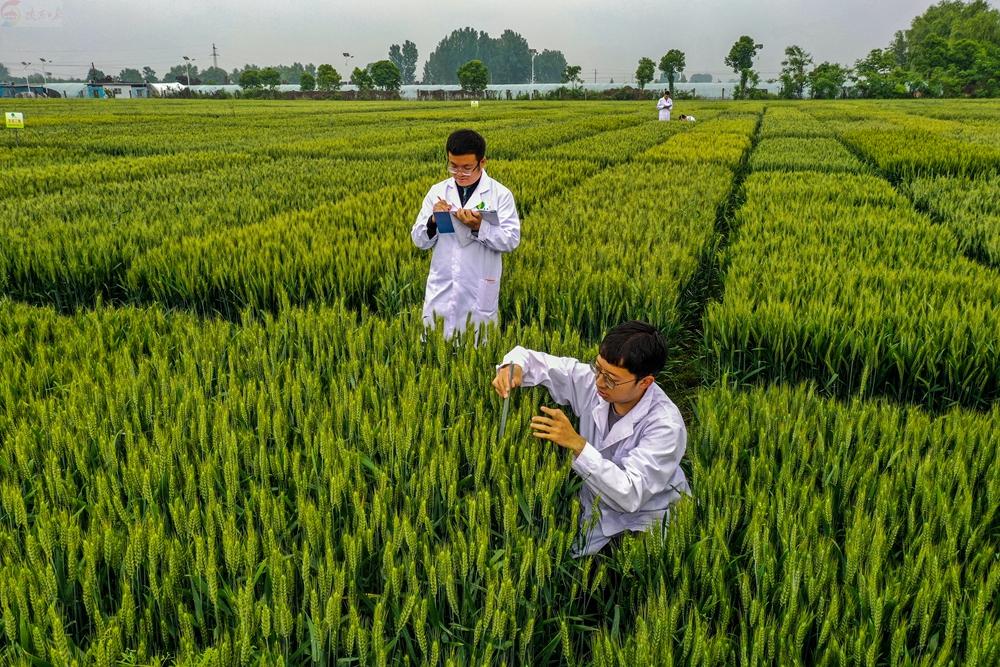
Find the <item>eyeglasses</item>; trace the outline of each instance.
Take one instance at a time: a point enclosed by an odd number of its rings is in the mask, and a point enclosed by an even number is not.
[[[449,164],[446,167],[448,172],[454,175],[459,175],[465,177],[470,176],[477,171],[481,167],[477,162],[477,165],[471,169],[463,169],[455,167]]]
[[[608,389],[613,389],[618,386],[632,382],[637,382],[640,378],[636,378],[629,380],[618,381],[605,371],[601,370],[596,361],[597,360],[590,362],[590,367],[595,376],[596,381]]]

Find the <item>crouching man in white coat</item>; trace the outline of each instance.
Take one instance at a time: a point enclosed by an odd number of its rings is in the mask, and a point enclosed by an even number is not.
[[[544,415],[532,418],[533,435],[569,449],[573,455],[572,469],[583,479],[581,528],[590,527],[576,556],[595,554],[617,535],[629,531],[642,531],[662,524],[672,503],[690,490],[680,463],[686,448],[687,431],[681,413],[654,380],[666,361],[666,345],[660,332],[646,323],[631,321],[611,329],[602,341],[597,359],[592,364],[517,347],[505,356],[492,384],[499,395],[505,398],[514,387],[543,385],[557,403],[569,405],[580,421],[579,435],[561,410],[542,407]],[[600,509],[599,521],[592,521],[595,503]],[[511,382],[508,364],[515,364]]]
[[[444,335],[449,338],[465,329],[469,320],[478,330],[481,324],[498,321],[498,303],[502,270],[501,254],[513,251],[520,242],[520,222],[512,192],[488,176],[484,169],[486,162],[486,143],[482,136],[471,130],[459,130],[449,136],[446,144],[447,168],[453,177],[433,185],[427,194],[411,231],[412,240],[417,247],[424,250],[433,249],[423,308],[425,326],[434,327],[436,317],[444,319]],[[450,233],[439,233],[433,214],[438,211],[452,211],[461,223]],[[493,223],[483,221],[482,210],[497,210],[497,220]]]

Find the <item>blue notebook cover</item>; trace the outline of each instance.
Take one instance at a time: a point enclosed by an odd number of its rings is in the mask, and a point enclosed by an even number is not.
[[[455,233],[455,230],[452,219],[452,214],[447,211],[434,211],[434,217],[437,227],[439,233]]]

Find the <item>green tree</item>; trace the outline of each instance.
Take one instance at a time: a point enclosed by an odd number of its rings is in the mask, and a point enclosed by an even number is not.
[[[368,70],[356,66],[351,74],[350,83],[357,88],[359,92],[365,92],[373,89],[374,83]]]
[[[109,80],[109,77],[102,71],[92,66],[88,71],[86,78],[89,82],[105,82]]]
[[[257,69],[244,69],[239,76],[239,85],[245,90],[259,89],[263,87],[263,83],[261,79],[261,72]]]
[[[898,66],[905,68],[909,67],[909,52],[908,39],[904,31],[899,30],[894,33],[893,39],[888,49],[892,52]]]
[[[310,72],[306,72],[302,74],[300,81],[300,91],[311,91],[315,90],[316,84],[316,79]]]
[[[276,89],[281,83],[280,73],[273,67],[267,67],[259,71],[259,76],[261,85],[271,90]]]
[[[872,49],[866,57],[856,62],[854,67],[853,78],[857,88],[862,96],[876,98],[898,97],[908,95],[906,72],[896,65],[894,54],[890,50]]]
[[[560,83],[567,64],[566,58],[562,52],[557,50],[545,50],[536,55],[534,59],[534,67],[535,81],[539,83]]]
[[[701,73],[695,73],[697,74],[692,74],[688,81],[691,83],[713,83],[713,77],[711,74]]]
[[[228,75],[224,69],[217,67],[210,67],[200,72],[199,77],[203,84],[218,85],[222,85],[228,83],[229,81]]]
[[[567,65],[564,70],[561,79],[561,83],[571,83],[575,86],[582,83],[582,79],[579,77],[582,70],[582,67],[578,65]]]
[[[400,70],[392,61],[386,59],[378,61],[370,66],[369,71],[373,85],[387,92],[394,91],[398,91],[402,82],[402,78]]]
[[[423,80],[425,84],[457,84],[457,69],[468,60],[481,59],[480,46],[481,35],[488,39],[486,33],[480,33],[470,27],[460,29],[455,30],[439,42],[436,48],[432,51],[424,65]]]
[[[132,68],[123,68],[117,76],[117,80],[124,83],[135,83],[143,81],[142,74],[138,69]]]
[[[677,49],[670,49],[667,53],[662,56],[659,63],[659,68],[667,80],[669,89],[673,91],[675,81],[678,74],[684,70],[686,66],[684,53]]]
[[[839,96],[851,71],[837,63],[823,62],[812,69],[807,76],[811,97],[815,99],[833,99]]]
[[[330,64],[321,64],[317,69],[317,77],[316,79],[317,89],[324,92],[337,92],[343,84],[342,78],[338,71]]]
[[[921,15],[914,18],[909,29],[901,36],[898,32],[890,48],[895,57],[894,64],[905,71],[896,76],[905,80],[908,89],[931,94],[950,96],[957,95],[983,96],[992,94],[1000,84],[1000,76],[996,64],[1000,50],[1000,11],[982,0],[963,2],[956,0],[945,0],[930,7]]]
[[[147,66],[142,69],[142,80],[148,83],[154,83],[158,81],[156,73],[151,67]]]
[[[781,85],[780,96],[787,99],[802,99],[808,79],[806,69],[813,63],[812,56],[796,44],[785,48],[785,60],[781,61],[782,69],[780,77]]]
[[[163,81],[168,83],[173,82],[177,82],[187,84],[190,73],[190,80],[192,85],[196,85],[195,83],[198,79],[199,71],[196,65],[189,65],[185,62],[172,67],[163,77]]]
[[[644,89],[646,84],[652,81],[655,75],[655,64],[653,60],[647,57],[642,57],[639,61],[635,74],[635,78],[640,89]]]
[[[738,86],[734,92],[734,98],[746,98],[759,81],[759,76],[753,69],[753,61],[759,51],[763,48],[762,44],[755,43],[750,36],[742,35],[734,44],[724,62],[740,77]]]
[[[423,82],[435,84],[457,84],[457,69],[469,60],[481,60],[491,73],[491,82],[495,84],[514,83],[529,83],[531,73],[531,54],[527,41],[519,34],[507,28],[498,38],[492,38],[485,32],[478,32],[469,26],[455,31],[441,40],[424,65]]]
[[[402,77],[402,81],[404,85],[412,85],[417,81],[415,76],[418,58],[418,53],[416,45],[411,40],[406,40],[402,45],[394,44],[390,46],[389,53],[389,58],[400,70]]]
[[[485,91],[489,81],[489,71],[485,64],[478,60],[472,60],[462,65],[458,70],[456,74],[463,90],[467,91],[474,94],[481,94]]]

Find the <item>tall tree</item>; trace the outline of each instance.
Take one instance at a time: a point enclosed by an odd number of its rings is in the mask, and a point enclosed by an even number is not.
[[[117,80],[124,83],[137,83],[143,81],[142,74],[138,69],[132,68],[123,68],[118,75]]]
[[[387,92],[399,90],[402,80],[400,69],[390,60],[380,60],[370,66],[369,71],[372,82],[375,86]]]
[[[260,71],[260,81],[263,86],[269,89],[274,90],[282,83],[279,71],[273,67],[266,67]]]
[[[241,87],[246,90],[261,88],[263,84],[261,83],[260,70],[253,68],[246,68],[240,73],[238,81]]]
[[[567,65],[564,70],[561,80],[562,83],[571,83],[575,86],[582,83],[582,79],[579,77],[582,70],[582,67],[578,65]]]
[[[200,72],[199,78],[204,84],[215,85],[221,85],[229,83],[229,78],[227,72],[221,68],[212,66]]]
[[[839,96],[848,78],[850,71],[837,63],[823,62],[815,67],[807,75],[811,97],[817,99],[833,99]]]
[[[324,92],[334,92],[339,90],[343,83],[342,78],[338,71],[331,64],[321,64],[317,69],[317,77],[316,79],[317,89]]]
[[[145,66],[142,71],[142,80],[148,83],[154,83],[158,81],[156,73],[151,67]]]
[[[652,81],[655,75],[655,64],[653,60],[647,57],[641,57],[638,63],[638,66],[635,72],[635,77],[640,89],[644,89],[646,84]]]
[[[350,83],[355,86],[361,92],[370,90],[374,87],[374,83],[368,70],[359,67],[355,67],[351,74]]]
[[[738,87],[733,95],[738,98],[745,98],[749,96],[750,91],[759,81],[759,76],[753,69],[753,62],[758,52],[763,48],[762,44],[755,43],[751,37],[743,35],[736,41],[725,59],[725,64],[740,76]]]
[[[401,46],[397,44],[393,44],[389,47],[388,56],[389,60],[402,72],[404,65]]]
[[[190,74],[191,85],[195,85],[195,81],[198,79],[199,71],[197,65],[189,65],[186,63],[182,63],[174,66],[163,76],[163,81],[170,83],[172,82],[187,83]]]
[[[557,50],[545,50],[537,54],[534,59],[534,67],[535,81],[539,83],[560,83],[567,64],[566,59],[562,52]]]
[[[316,86],[316,79],[312,74],[308,72],[304,72],[301,78],[300,83],[300,90],[305,91],[313,91]]]
[[[402,79],[404,85],[411,85],[415,83],[415,76],[418,57],[418,53],[416,45],[411,40],[406,40],[402,45],[394,44],[390,46],[389,53],[389,60],[398,67],[401,73]]]
[[[473,60],[464,64],[458,69],[456,74],[459,80],[463,90],[476,94],[481,94],[486,88],[489,82],[490,76],[488,69],[480,60]]]
[[[412,85],[416,83],[416,72],[419,56],[416,44],[409,40],[403,42],[402,53],[403,65],[400,69],[402,74],[404,84],[408,85]]]
[[[457,69],[469,60],[481,60],[490,71],[492,84],[529,83],[531,71],[531,55],[528,43],[520,34],[508,29],[495,39],[485,32],[478,32],[469,26],[455,31],[441,40],[424,65],[423,83],[442,84],[457,84]]]
[[[1000,11],[979,0],[966,3],[955,0],[946,0],[930,7],[924,14],[915,17],[900,46],[895,39],[890,48],[896,56],[895,65],[909,70],[905,75],[908,88],[940,95],[990,95],[1000,84],[1000,69],[995,65],[1000,58]],[[904,53],[902,59],[897,55],[901,47]]]
[[[785,48],[785,60],[781,61],[782,69],[780,77],[781,85],[780,96],[787,99],[799,99],[803,97],[808,78],[806,70],[812,63],[812,56],[799,46],[792,45]]]
[[[105,82],[109,81],[109,77],[102,71],[93,66],[89,69],[86,77],[87,81],[98,82]]]
[[[423,78],[424,83],[435,84],[457,84],[457,70],[463,63],[476,59],[480,59],[480,33],[470,27],[454,30],[451,34],[441,40],[424,65]]]
[[[684,70],[686,66],[684,52],[677,49],[670,49],[667,53],[662,56],[659,63],[659,69],[667,79],[669,90],[673,91],[675,80],[678,74]]]
[[[6,82],[12,80],[13,77],[7,67],[0,62],[0,81]]]
[[[491,71],[491,81],[495,84],[515,84],[530,83],[531,69],[531,57],[530,50],[527,40],[519,34],[508,29],[503,31],[499,38],[488,40],[487,58],[484,62]]]
[[[895,57],[891,51],[880,49],[872,49],[865,58],[857,61],[854,67],[853,78],[858,89],[864,97],[884,98],[905,96],[908,92],[906,84],[906,74],[901,68],[897,67]]]

